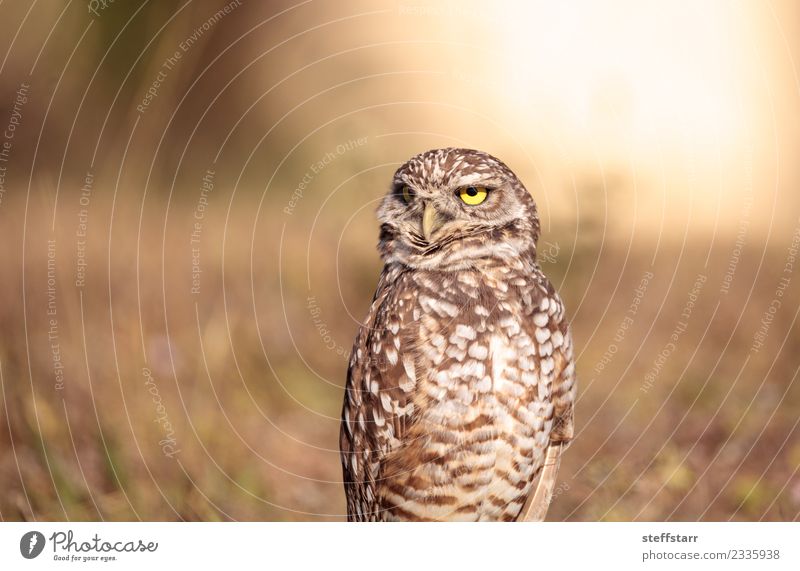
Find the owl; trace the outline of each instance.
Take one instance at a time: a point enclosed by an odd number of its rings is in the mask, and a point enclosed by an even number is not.
[[[349,363],[341,423],[340,442],[348,515],[350,521],[513,521],[525,518],[524,510],[534,510],[533,519],[542,519],[550,498],[560,450],[573,438],[573,407],[576,389],[572,342],[563,303],[537,262],[536,250],[540,227],[535,201],[514,173],[499,159],[477,150],[447,148],[428,151],[413,157],[396,171],[389,191],[377,208],[380,225],[379,251],[384,265],[367,318],[358,332]]]

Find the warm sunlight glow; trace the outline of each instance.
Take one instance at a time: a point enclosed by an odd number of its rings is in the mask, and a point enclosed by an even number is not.
[[[550,3],[525,5],[507,12],[509,18],[501,23],[506,31],[496,36],[505,56],[505,74],[518,101],[540,110],[552,128],[571,138],[570,147],[594,153],[598,146],[609,152],[622,154],[680,145],[688,141],[703,142],[711,153],[730,148],[745,129],[748,119],[743,113],[748,90],[742,83],[742,66],[747,65],[745,55],[750,39],[744,36],[738,21],[745,16],[739,6],[724,2],[650,4],[625,1],[607,3]],[[517,57],[522,52],[531,57]]]

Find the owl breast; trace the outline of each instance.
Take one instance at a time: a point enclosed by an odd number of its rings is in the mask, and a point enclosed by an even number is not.
[[[383,476],[387,485],[380,487],[386,519],[516,520],[528,496],[535,475],[541,467],[553,422],[553,405],[551,401],[552,367],[550,329],[542,316],[550,317],[547,290],[536,282],[535,277],[516,275],[506,267],[489,271],[468,271],[446,274],[417,272],[413,317],[399,332],[402,346],[411,348],[417,381],[413,400],[416,416],[405,444],[392,452],[386,462]]]

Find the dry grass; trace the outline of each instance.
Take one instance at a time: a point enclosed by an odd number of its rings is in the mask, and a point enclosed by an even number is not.
[[[190,295],[190,249],[170,235],[172,229],[184,228],[193,206],[177,204],[161,257],[162,227],[145,220],[137,262],[136,217],[116,219],[111,237],[95,226],[85,287],[74,287],[72,227],[56,235],[58,348],[64,365],[64,389],[56,389],[48,330],[46,222],[39,213],[29,214],[23,306],[18,250],[4,252],[2,283],[7,302],[3,304],[2,385],[0,472],[4,486],[0,509],[4,519],[338,519],[344,510],[337,450],[338,417],[347,349],[357,325],[347,314],[364,315],[379,266],[368,239],[372,225],[357,230],[361,244],[339,264],[339,291],[330,254],[313,260],[310,289],[292,273],[304,274],[303,243],[289,236],[283,250],[299,254],[280,265],[271,245],[256,248],[251,282],[249,242],[253,215],[235,212],[226,240],[224,281],[221,271],[222,250],[204,249],[201,294]],[[572,312],[579,357],[578,437],[566,454],[550,519],[658,520],[665,519],[793,519],[800,509],[797,369],[796,286],[788,290],[761,352],[749,351],[757,324],[773,296],[785,251],[775,247],[746,249],[729,293],[719,292],[732,242],[716,238],[707,268],[702,255],[712,243],[696,235],[692,252],[662,242],[638,309],[625,330],[618,330],[650,265],[654,243],[638,242],[637,251],[626,253],[625,243],[569,250],[554,236],[560,254],[543,266],[560,286]],[[680,320],[688,324],[649,389],[645,377]],[[681,317],[698,273],[707,277],[688,321]],[[258,225],[274,238],[281,222],[274,212]],[[92,208],[92,223],[108,220],[101,201]],[[596,273],[566,271],[568,264],[586,269],[598,263]],[[209,239],[222,228],[209,222],[204,239]]]

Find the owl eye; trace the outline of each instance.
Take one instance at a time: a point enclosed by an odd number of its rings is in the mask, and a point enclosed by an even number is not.
[[[411,202],[414,196],[414,191],[408,186],[406,185],[401,188],[401,194],[403,201],[407,204]]]
[[[459,198],[466,204],[471,206],[478,205],[485,201],[488,195],[488,191],[486,187],[479,187],[471,186],[463,188],[458,191]]]

